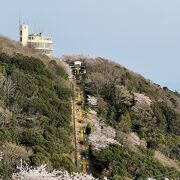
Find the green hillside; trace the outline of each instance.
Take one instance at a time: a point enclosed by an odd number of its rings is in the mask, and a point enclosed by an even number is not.
[[[72,151],[72,128],[70,124],[71,120],[71,104],[70,100],[72,92],[71,91],[66,73],[62,66],[58,65],[54,60],[46,62],[46,66],[43,62],[43,59],[17,54],[9,55],[1,51],[0,54],[0,150],[2,153],[3,158],[0,163],[0,175],[5,179],[9,177],[12,173],[16,171],[16,167],[20,165],[20,161],[21,159],[29,165],[36,166],[46,163],[49,169],[65,169],[69,171],[74,171],[75,167],[69,156]]]
[[[83,157],[87,157],[89,165],[88,169],[95,177],[100,178],[106,177],[113,180],[126,179],[145,179],[149,177],[157,179],[162,179],[165,177],[176,179],[180,178],[180,93],[171,91],[166,87],[162,87],[127,69],[114,62],[101,58],[93,58],[81,56],[65,56],[61,58],[69,64],[76,60],[84,61],[86,69],[86,74],[73,83],[79,88],[80,96],[83,94],[83,110],[82,117],[86,117],[89,123],[84,126],[85,130],[77,132],[87,136],[85,143],[81,142],[79,143],[81,147],[87,147],[86,152],[84,151]],[[32,49],[24,48],[19,44],[4,37],[0,37],[1,42],[0,47],[0,158],[0,176],[3,179],[10,179],[11,175],[17,171],[17,166],[20,166],[21,158],[24,164],[35,167],[46,164],[49,171],[54,169],[75,172],[79,170],[72,161],[74,157],[72,117],[72,104],[71,100],[72,96],[76,97],[77,92],[72,92],[69,79],[64,67],[60,62],[51,60]],[[91,137],[94,137],[94,141],[104,138],[101,145],[97,148]],[[87,98],[97,99],[97,105],[93,106]],[[106,143],[106,136],[108,141],[115,143]]]
[[[120,65],[102,58],[76,57],[69,57],[65,57],[66,61],[70,63],[75,60],[81,60],[85,62],[87,70],[87,78],[85,82],[86,90],[86,94],[97,98],[97,105],[94,109],[98,114],[100,121],[114,128],[116,132],[116,140],[122,145],[111,145],[98,151],[90,143],[90,154],[95,177],[96,176],[101,177],[106,176],[112,179],[123,179],[127,178],[144,179],[151,177],[161,179],[165,177],[169,177],[177,179],[180,175],[180,94],[177,92],[172,92],[166,87],[163,88],[138,74],[130,71]]]
[[[171,173],[174,178],[180,177],[180,168],[172,169],[168,167],[163,167],[162,163],[158,162],[153,156],[155,150],[161,152],[168,157],[176,160],[179,164],[180,160],[180,95],[176,92],[172,92],[166,87],[162,88],[139,75],[128,70],[115,63],[100,58],[93,61],[87,61],[87,70],[88,80],[86,85],[91,90],[87,93],[94,95],[98,98],[98,106],[97,110],[100,117],[102,117],[107,124],[114,127],[116,130],[116,138],[124,147],[112,146],[100,152],[92,151],[92,159],[95,160],[94,164],[95,172],[102,173],[115,179],[118,177],[126,176],[131,178],[142,179],[146,177],[154,177],[158,176],[162,178],[161,174],[167,174]],[[134,132],[146,143],[146,149],[140,146],[135,151],[135,147],[129,146],[122,136]],[[152,102],[148,106],[148,101]],[[138,97],[140,102],[138,104]],[[142,103],[140,98],[142,98]]]

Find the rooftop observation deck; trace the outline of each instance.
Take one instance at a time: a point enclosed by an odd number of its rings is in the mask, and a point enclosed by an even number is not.
[[[31,34],[28,36],[28,40],[31,41],[45,41],[51,43],[53,43],[53,41],[51,37],[45,37],[41,34],[43,33],[39,33],[37,34]]]

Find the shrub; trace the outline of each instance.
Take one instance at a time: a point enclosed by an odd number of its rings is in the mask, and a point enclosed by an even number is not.
[[[174,178],[174,175],[171,175],[172,169],[163,166],[153,159],[153,156],[148,151],[144,150],[143,150],[139,153],[132,152],[126,148],[118,145],[110,145],[109,147],[100,151],[94,150],[91,154],[91,159],[93,162],[94,168],[96,173],[99,174],[107,171],[108,173],[108,177],[112,179],[116,177],[124,179],[124,177],[127,177],[137,179],[145,179],[148,177],[161,176],[162,174],[169,173],[169,177],[170,177]],[[174,168],[172,172],[176,172],[175,177],[176,179],[180,174]]]
[[[43,164],[47,164],[48,166],[49,162],[49,161],[47,157],[43,154],[38,152],[37,154],[33,154],[30,158],[31,162],[34,166],[38,166]]]
[[[91,127],[88,123],[85,129],[86,134],[89,135],[91,132]]]

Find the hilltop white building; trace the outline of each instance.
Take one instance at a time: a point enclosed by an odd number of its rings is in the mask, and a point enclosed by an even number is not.
[[[39,51],[44,54],[50,57],[52,57],[53,53],[53,41],[51,37],[44,37],[42,34],[42,33],[29,34],[28,25],[26,24],[21,24],[19,30],[19,38],[20,38],[19,40],[22,44],[24,46],[28,46],[38,50]]]

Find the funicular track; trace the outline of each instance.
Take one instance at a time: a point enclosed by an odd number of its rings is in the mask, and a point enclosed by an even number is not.
[[[77,153],[77,141],[76,130],[76,126],[75,111],[75,98],[73,95],[72,100],[72,115],[73,123],[74,137],[74,161],[77,166],[77,158],[78,160]],[[72,90],[74,93],[74,85],[72,82]]]
[[[84,81],[86,70],[84,63],[80,61],[76,61],[71,65],[69,66],[71,67],[74,77],[72,83],[72,90],[74,93],[72,100],[72,109],[74,132],[74,150],[75,148],[74,156],[74,160],[76,164],[80,171],[84,174],[91,174],[90,169],[89,156],[88,151],[89,151],[87,139],[86,130],[85,130],[88,123],[88,119],[86,111],[85,99],[84,88]]]

